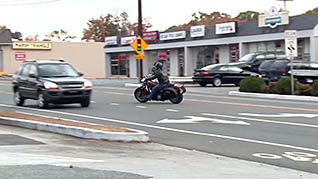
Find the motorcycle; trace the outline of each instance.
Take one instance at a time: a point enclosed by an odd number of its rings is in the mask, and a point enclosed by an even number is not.
[[[183,99],[183,95],[186,91],[186,88],[181,84],[173,84],[169,83],[161,90],[154,96],[152,100],[161,101],[170,100],[173,104],[177,104],[181,103]],[[134,91],[134,95],[137,101],[141,103],[145,103],[149,100],[147,100],[147,96],[151,93],[152,88],[156,86],[158,83],[154,81],[147,79],[147,77],[144,77],[139,81],[143,84]]]

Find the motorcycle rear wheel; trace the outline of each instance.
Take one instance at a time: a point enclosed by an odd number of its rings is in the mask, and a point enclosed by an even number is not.
[[[137,101],[141,103],[146,103],[148,101],[147,98],[148,94],[144,91],[144,89],[137,88],[134,93],[134,96]]]
[[[173,104],[178,104],[182,102],[183,98],[183,94],[179,94],[169,99]]]

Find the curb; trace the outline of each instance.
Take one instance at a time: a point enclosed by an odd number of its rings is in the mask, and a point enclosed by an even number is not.
[[[34,121],[19,119],[14,118],[0,117],[0,124],[13,126],[31,129],[36,130],[51,132],[61,134],[87,139],[96,139],[113,141],[130,142],[147,142],[149,141],[149,137],[147,132],[142,131],[133,129],[128,129],[137,133],[113,132],[107,132],[99,130],[90,129],[86,128],[71,126],[57,124],[53,124],[42,122]]]
[[[287,95],[270,94],[254,93],[248,93],[244,92],[230,91],[229,94],[231,96],[249,97],[263,98],[274,99],[286,100],[303,101],[318,102],[318,97],[307,96],[303,96]]]

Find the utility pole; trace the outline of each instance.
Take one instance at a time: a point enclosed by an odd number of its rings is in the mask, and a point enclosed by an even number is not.
[[[142,0],[138,0],[138,35],[141,37],[143,37],[143,33],[142,18]],[[143,75],[143,60],[141,59],[137,60],[139,61],[139,79],[142,79]]]
[[[276,0],[279,1],[284,1],[284,10],[287,11],[286,2],[289,1],[295,1],[293,0]]]

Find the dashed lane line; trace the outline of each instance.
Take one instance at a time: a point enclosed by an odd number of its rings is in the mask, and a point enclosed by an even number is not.
[[[171,109],[166,109],[167,112],[175,112],[175,113],[179,112],[179,110]]]
[[[137,108],[146,109],[148,107],[146,106],[136,106]]]

